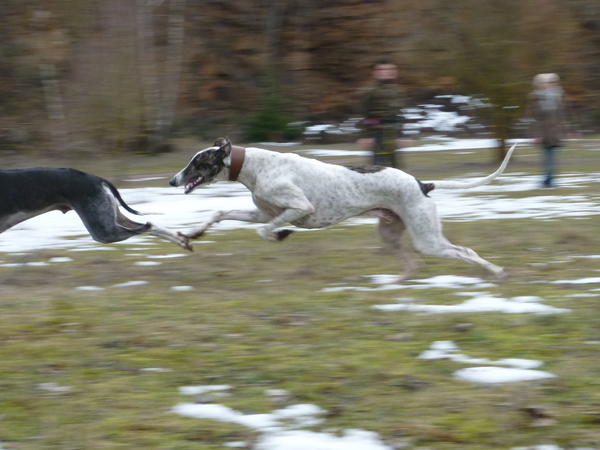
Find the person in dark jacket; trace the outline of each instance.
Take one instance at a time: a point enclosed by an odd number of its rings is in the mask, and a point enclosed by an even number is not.
[[[372,151],[372,164],[399,168],[403,165],[396,156],[395,151],[398,147],[397,142],[401,125],[399,119],[400,111],[404,104],[401,91],[397,83],[398,70],[396,64],[388,59],[379,59],[373,64],[372,73],[374,84],[364,93],[360,106],[360,113],[364,118],[362,124],[363,132],[358,144]]]

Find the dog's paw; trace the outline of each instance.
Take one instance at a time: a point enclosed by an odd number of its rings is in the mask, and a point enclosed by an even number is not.
[[[181,247],[191,252],[193,252],[193,247],[188,236],[183,233],[179,232],[177,232],[177,237],[178,235],[179,240],[178,242]]]
[[[504,268],[500,268],[500,270],[499,271],[495,273],[496,280],[499,282],[505,282],[509,278],[509,274],[508,273]]]
[[[204,235],[206,230],[202,230],[200,231],[185,233],[177,233],[181,236],[186,239],[191,240],[195,239]]]
[[[286,238],[295,231],[288,229],[283,229],[276,232],[277,240],[280,241],[284,240]]]
[[[269,241],[275,241],[279,240],[278,237],[277,233],[273,232],[271,228],[269,227],[261,227],[257,229],[257,234],[263,239]]]

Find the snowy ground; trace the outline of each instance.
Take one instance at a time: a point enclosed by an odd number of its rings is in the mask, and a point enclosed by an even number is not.
[[[468,191],[437,190],[431,195],[437,205],[440,216],[446,221],[470,221],[477,220],[531,218],[546,220],[564,217],[582,217],[599,214],[598,197],[590,194],[554,195],[549,190],[547,195],[538,195],[520,198],[511,198],[502,194],[536,190],[539,186],[539,176],[508,172],[492,184]],[[175,229],[186,229],[206,219],[212,211],[219,209],[241,209],[253,207],[250,194],[240,183],[219,183],[201,188],[187,197],[179,188],[138,188],[121,190],[123,198],[136,209],[153,213],[133,220],[144,220]],[[24,252],[47,248],[69,248],[74,250],[99,249],[108,249],[112,247],[100,246],[89,237],[79,219],[73,212],[65,214],[55,211],[27,221],[12,228],[0,236],[0,252]],[[573,187],[592,186],[600,181],[600,173],[567,174],[559,175],[558,185],[562,187]],[[459,148],[480,148],[492,142],[465,142],[466,140],[450,140],[445,143],[449,151]],[[337,155],[341,154],[356,155],[357,151],[331,150],[309,150],[303,152],[313,155]],[[223,222],[214,228],[223,230],[253,226],[240,222]],[[152,245],[153,239],[145,235],[127,240],[127,244]],[[376,219],[356,218],[344,223],[348,225],[374,223]]]
[[[171,412],[192,418],[228,422],[252,429],[260,435],[253,450],[392,450],[376,433],[362,429],[332,430],[326,426],[326,411],[313,404],[296,404],[264,413],[248,414],[218,403],[218,399],[232,395],[230,386],[226,385],[180,387],[180,395],[203,396],[203,400],[178,402]],[[600,173],[560,175],[558,185],[564,187],[589,187],[584,193],[555,195],[551,189],[544,195],[538,195],[539,176],[510,172],[493,184],[469,191],[436,191],[432,194],[442,218],[447,221],[466,221],[528,218],[551,220],[566,217],[583,217],[600,214],[600,199],[593,189],[600,179]],[[323,287],[322,293],[352,290],[398,292],[403,294],[421,289],[447,289],[459,298],[455,304],[438,305],[421,303],[406,297],[396,298],[393,302],[374,306],[381,314],[460,314],[476,312],[490,314],[569,314],[569,309],[546,305],[543,298],[528,295],[504,298],[490,292],[496,285],[478,278],[445,275],[426,279],[414,279],[402,284],[396,284],[393,275],[365,275],[366,285],[358,286],[342,283]],[[251,195],[241,184],[221,183],[201,188],[188,197],[175,188],[142,188],[121,190],[126,201],[138,210],[158,212],[144,218],[160,225],[176,229],[185,229],[204,220],[215,209],[240,209],[252,207]],[[490,385],[548,379],[557,376],[542,369],[543,361],[515,358],[477,358],[466,355],[451,341],[435,341],[416,357],[435,365],[437,360],[449,360],[460,365],[452,376],[463,382]],[[109,251],[115,247],[99,245],[90,238],[76,215],[52,212],[23,223],[0,235],[0,252],[19,253],[51,248],[72,251]],[[149,256],[143,251],[155,243],[154,237],[141,236],[126,241],[131,254],[139,257],[138,265],[157,265],[167,258],[185,258],[187,254],[176,249],[170,254]],[[600,277],[591,276],[586,278],[555,280],[557,284],[590,286],[588,296],[600,296]],[[133,280],[125,282],[103,286],[78,286],[80,292],[89,291],[131,289],[149,284],[148,280]],[[28,262],[23,265],[73,264],[72,258],[62,256],[44,261]],[[66,392],[71,387],[42,382],[37,388],[50,392]],[[239,222],[227,222],[214,227],[221,230],[252,226]],[[375,219],[358,218],[347,221],[344,226],[373,223]],[[234,441],[224,443],[224,448],[248,448],[249,443]],[[536,195],[513,198],[506,194],[536,190]],[[539,445],[520,449],[562,450],[554,445]],[[307,151],[307,154],[339,155],[340,150]],[[265,396],[289,396],[284,390],[265,390]],[[192,286],[171,286],[172,292],[193,290]],[[591,254],[572,257],[596,259],[600,256]],[[166,372],[171,369],[147,368],[150,372]],[[490,143],[473,142],[473,148]],[[453,143],[448,143],[447,149],[456,149]],[[4,265],[0,255],[0,266]]]

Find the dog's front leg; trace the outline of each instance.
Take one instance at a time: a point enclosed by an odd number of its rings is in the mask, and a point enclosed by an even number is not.
[[[235,220],[254,223],[267,223],[272,217],[258,209],[253,209],[251,210],[242,210],[220,211],[214,213],[209,220],[200,226],[183,235],[190,239],[194,239],[204,234],[206,230],[214,224],[224,220]]]
[[[314,208],[310,205],[302,209],[298,208],[291,208],[287,209],[282,213],[266,224],[258,229],[257,232],[261,238],[271,241],[278,241],[282,240],[292,233],[292,230],[283,229],[283,230],[276,231],[276,229],[284,225],[295,221],[305,216],[314,212]]]
[[[289,235],[292,231],[287,229],[276,231],[276,229],[284,225],[295,222],[315,212],[315,208],[305,195],[302,189],[294,184],[288,183],[274,183],[269,185],[268,189],[264,189],[260,192],[255,192],[255,201],[262,201],[269,205],[271,209],[282,211],[265,225],[257,230],[257,232],[261,238],[271,241],[278,241],[283,239]]]

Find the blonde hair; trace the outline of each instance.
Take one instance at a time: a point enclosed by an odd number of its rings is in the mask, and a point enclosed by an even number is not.
[[[560,81],[560,77],[555,73],[542,73],[534,76],[533,81],[533,83],[534,87],[539,88],[543,87],[545,84],[553,82],[557,83]]]

